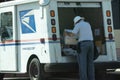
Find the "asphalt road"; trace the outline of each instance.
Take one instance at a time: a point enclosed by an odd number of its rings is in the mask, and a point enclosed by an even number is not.
[[[104,79],[101,79],[101,76],[99,75],[96,76],[96,80],[120,80],[120,71],[118,72],[111,72],[107,73],[104,77]],[[76,77],[69,75],[71,76],[64,77],[66,76],[60,77],[61,76],[57,77],[56,76],[54,77],[55,76],[49,77],[45,80],[79,80],[78,77],[77,75],[77,77],[75,76]],[[21,76],[23,77],[16,76],[18,77],[5,77],[4,80],[30,80],[28,76],[26,77]]]
[[[31,80],[28,78],[21,77],[23,78],[20,77],[18,78],[4,78],[4,80]],[[77,80],[79,79],[69,78],[51,78],[49,79],[46,80]]]

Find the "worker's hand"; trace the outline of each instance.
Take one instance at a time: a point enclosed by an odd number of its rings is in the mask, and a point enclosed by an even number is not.
[[[71,32],[65,32],[65,35],[69,36],[73,36],[75,35]]]

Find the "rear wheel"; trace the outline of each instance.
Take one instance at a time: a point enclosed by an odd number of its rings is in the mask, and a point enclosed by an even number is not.
[[[44,66],[40,64],[39,60],[36,58],[32,59],[32,61],[30,63],[29,68],[29,72],[30,80],[45,80],[43,79],[44,77],[43,78],[44,72]]]

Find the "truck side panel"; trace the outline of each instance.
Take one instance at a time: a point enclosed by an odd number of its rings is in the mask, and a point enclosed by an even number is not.
[[[35,55],[39,58],[41,64],[42,63],[50,63],[51,61],[49,57],[50,57],[49,50],[48,39],[49,39],[47,35],[48,34],[47,30],[46,17],[46,13],[45,9],[40,7],[38,3],[34,2],[36,3],[34,3],[19,5],[17,7],[17,15],[19,31],[18,32],[18,40],[20,40],[19,51],[19,57],[20,55],[19,60],[20,63],[19,68],[20,66],[22,70],[20,71],[25,71],[26,69],[27,64],[30,57],[30,56]]]

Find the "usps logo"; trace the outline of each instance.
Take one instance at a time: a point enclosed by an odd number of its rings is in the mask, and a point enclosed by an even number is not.
[[[19,12],[21,25],[22,33],[22,34],[31,33],[35,33],[36,31],[35,21],[34,16],[34,10],[23,10],[25,11],[21,11]]]

